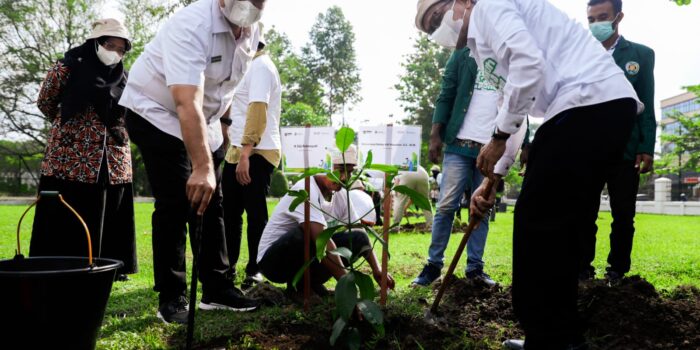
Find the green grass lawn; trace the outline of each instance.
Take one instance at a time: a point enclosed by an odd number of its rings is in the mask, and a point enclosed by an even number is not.
[[[152,290],[153,285],[150,228],[150,215],[153,209],[152,204],[138,202],[136,206],[137,240],[140,272],[132,277],[131,281],[124,283],[115,283],[104,321],[98,349],[164,349],[182,346],[185,336],[183,327],[163,324],[156,318],[157,296]],[[637,230],[632,258],[633,262],[631,274],[639,274],[660,289],[671,289],[679,285],[700,285],[700,217],[681,217],[639,214],[637,218]],[[243,315],[223,312],[199,312],[196,339],[201,342],[208,342],[227,338],[236,331],[252,331],[265,325],[261,318],[277,318],[284,317],[292,322],[296,319],[305,317],[298,312],[273,307],[264,309],[255,313]],[[397,282],[397,290],[390,295],[390,301],[409,293],[408,283],[419,273],[425,260],[431,233],[411,232],[391,234],[390,243],[392,255],[390,270]],[[508,285],[511,280],[512,212],[503,214],[499,212],[496,222],[491,224],[485,256],[486,270],[497,282]],[[16,224],[25,206],[0,206],[0,258],[12,258],[16,245],[15,240]],[[600,228],[595,265],[599,276],[603,274],[608,248],[608,235],[611,218],[608,213],[601,213],[598,222]],[[27,217],[23,226],[22,244],[23,252],[27,254],[33,216],[33,211]],[[249,348],[250,338],[228,340],[231,348]],[[446,253],[449,260],[453,256],[461,235],[453,235]],[[243,271],[248,253],[243,249],[237,270]],[[466,258],[462,259],[457,270],[462,275]],[[547,267],[543,265],[543,273],[547,273]],[[269,203],[271,210],[275,203]]]

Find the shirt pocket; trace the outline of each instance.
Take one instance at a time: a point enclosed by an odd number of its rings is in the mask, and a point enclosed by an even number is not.
[[[224,42],[222,42],[222,38],[215,38],[212,42],[212,47],[204,73],[206,78],[219,82],[226,80],[229,74],[227,65],[226,53],[226,46]]]

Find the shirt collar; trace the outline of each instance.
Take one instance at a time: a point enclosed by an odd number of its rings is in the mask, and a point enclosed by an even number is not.
[[[622,36],[618,36],[618,37],[615,42],[608,50],[608,52],[614,52],[616,49],[621,40]]]
[[[213,29],[213,33],[218,33],[229,32],[231,31],[231,27],[229,23],[224,16],[220,8],[218,0],[212,0],[212,7]]]

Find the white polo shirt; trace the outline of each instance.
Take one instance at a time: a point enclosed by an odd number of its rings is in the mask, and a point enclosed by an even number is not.
[[[253,60],[249,70],[236,90],[231,108],[232,125],[229,129],[229,134],[232,145],[240,147],[246,123],[247,112],[249,104],[255,102],[262,102],[267,104],[267,120],[265,130],[258,145],[253,148],[263,150],[281,150],[280,126],[281,104],[281,84],[279,74],[273,62],[267,54],[262,54]]]
[[[207,137],[212,150],[218,149],[224,141],[219,120],[231,103],[235,89],[247,70],[257,49],[259,38],[259,28],[257,24],[243,30],[241,37],[236,41],[229,23],[222,14],[217,0],[201,0],[176,12],[162,27],[132,66],[127,84],[119,103],[141,116],[163,132],[182,139],[182,134],[174,100],[169,89],[173,85],[190,85],[203,87],[203,111],[207,124]]]
[[[348,199],[346,189],[342,189],[334,193],[330,203],[325,203],[323,207],[328,214],[324,213],[326,220],[330,226],[347,224],[349,218],[354,224],[358,219],[368,224],[373,225],[377,220],[372,197],[360,189],[354,189],[350,191],[350,210],[348,210]]]
[[[258,248],[257,262],[259,263],[268,249],[282,236],[304,223],[304,203],[297,206],[293,212],[288,209],[295,198],[289,195],[285,195],[278,203],[262,234]],[[314,177],[311,177],[309,197],[311,205],[309,214],[310,218],[310,222],[314,222],[322,225],[326,228],[326,221],[323,213],[318,209],[325,201]],[[304,189],[304,180],[300,180],[290,189],[296,191]]]
[[[499,130],[513,134],[520,128],[527,114],[547,120],[566,110],[578,107],[593,105],[623,98],[634,98],[638,103],[640,114],[644,107],[632,86],[611,57],[589,31],[547,1],[543,0],[479,0],[475,6],[470,17],[467,45],[485,77],[497,88],[503,90],[503,104],[499,110],[496,122]]]

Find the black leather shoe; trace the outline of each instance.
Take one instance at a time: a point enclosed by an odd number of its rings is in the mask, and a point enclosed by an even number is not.
[[[508,339],[510,340],[507,340],[502,343],[503,347],[503,349],[512,350],[520,350],[524,349],[524,340]]]
[[[180,296],[162,304],[160,306],[157,313],[157,317],[166,323],[171,324],[169,323],[187,324],[188,320],[188,299],[184,296]]]
[[[503,342],[503,349],[510,350],[524,350],[524,340],[509,339]],[[562,350],[589,350],[587,345],[584,341],[584,343],[573,344],[569,344],[565,346]]]

